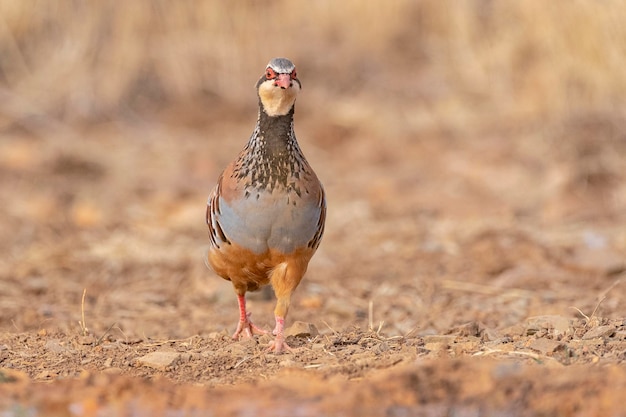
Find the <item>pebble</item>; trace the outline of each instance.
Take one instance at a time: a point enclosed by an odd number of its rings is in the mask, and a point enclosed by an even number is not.
[[[527,326],[521,323],[519,323],[504,328],[499,331],[500,334],[506,337],[508,336],[511,337],[522,336],[526,334],[527,330]]]
[[[530,348],[539,352],[545,355],[553,353],[562,348],[563,348],[564,344],[560,342],[550,339],[544,338],[537,338],[539,339],[534,339],[530,342],[529,346]]]
[[[583,340],[588,340],[598,338],[602,338],[609,337],[615,333],[615,327],[611,325],[602,325],[604,326],[599,326],[591,329],[585,333],[582,337]]]
[[[290,327],[286,329],[284,333],[285,337],[291,336],[305,338],[315,337],[320,334],[317,328],[314,324],[300,321],[295,321]]]
[[[526,333],[529,335],[535,334],[540,330],[547,330],[555,336],[571,334],[573,331],[571,320],[565,317],[557,315],[544,315],[540,316],[530,317],[527,322],[527,328]]]
[[[168,368],[176,364],[180,358],[181,354],[177,352],[163,351],[155,351],[148,354],[142,357],[137,360],[141,365],[164,371]]]

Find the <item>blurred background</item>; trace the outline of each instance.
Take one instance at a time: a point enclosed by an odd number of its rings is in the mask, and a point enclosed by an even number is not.
[[[254,85],[272,56],[287,56],[295,62],[304,89],[297,103],[296,131],[303,150],[327,188],[329,209],[326,237],[296,297],[291,318],[316,322],[323,319],[332,326],[367,325],[368,302],[373,302],[376,322],[385,320],[389,332],[405,333],[414,329],[442,330],[471,318],[501,328],[534,314],[576,314],[572,305],[590,314],[602,299],[598,314],[623,316],[626,227],[626,5],[623,1],[361,1],[171,2],[155,0],[112,2],[0,0],[0,295],[0,330],[25,331],[49,328],[76,331],[81,317],[81,296],[86,289],[86,326],[100,332],[113,326],[128,337],[179,337],[234,327],[237,306],[230,286],[207,270],[202,259],[208,246],[204,219],[205,199],[222,169],[244,145],[255,124],[257,108]],[[251,297],[262,323],[271,323],[271,299]]]

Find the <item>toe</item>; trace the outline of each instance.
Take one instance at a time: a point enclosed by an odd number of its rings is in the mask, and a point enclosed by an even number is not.
[[[276,338],[275,340],[271,341],[267,349],[266,348],[266,352],[273,352],[277,354],[279,354],[285,352],[293,353],[293,348],[290,347],[284,340],[285,339]]]

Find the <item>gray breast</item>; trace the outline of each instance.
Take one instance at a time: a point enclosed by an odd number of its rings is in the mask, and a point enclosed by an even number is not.
[[[233,243],[260,254],[271,248],[287,254],[292,252],[301,247],[306,247],[308,243],[315,235],[321,212],[320,208],[313,199],[299,197],[293,193],[276,195],[269,192],[258,191],[258,198],[256,192],[244,198],[229,203],[220,197],[220,213],[217,218],[227,238]]]

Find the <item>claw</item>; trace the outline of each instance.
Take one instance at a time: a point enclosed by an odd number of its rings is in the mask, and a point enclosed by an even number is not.
[[[239,340],[242,336],[246,338],[252,338],[255,334],[259,335],[263,335],[268,333],[267,331],[260,328],[253,324],[250,319],[251,313],[245,313],[245,319],[239,321],[237,328],[235,332],[231,337],[235,340]]]
[[[269,346],[266,351],[268,352],[281,353],[285,350],[293,354],[293,349],[285,342],[284,333],[284,318],[278,316],[274,319],[276,319],[276,325],[272,333],[275,335],[275,339],[270,342]]]
[[[276,337],[275,340],[271,341],[269,344],[268,349],[267,347],[266,352],[273,352],[277,354],[284,353],[282,352],[286,351],[290,353],[294,353],[294,349],[291,347],[285,342],[283,337]]]
[[[238,295],[238,300],[240,312],[240,319],[236,330],[232,337],[235,340],[239,340],[243,332],[243,337],[252,338],[254,334],[262,335],[268,333],[268,332],[254,325],[250,319],[251,313],[246,311],[246,303],[244,295]]]

